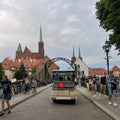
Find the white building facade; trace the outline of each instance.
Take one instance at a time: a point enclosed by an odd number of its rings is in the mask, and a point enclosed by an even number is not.
[[[71,59],[72,64],[75,64],[76,66],[77,73],[77,77],[80,78],[89,76],[89,69],[87,65],[85,64],[81,56],[80,50],[80,46],[79,49],[79,54],[77,58],[75,56],[74,46],[73,48],[73,55]]]
[[[84,61],[78,57],[78,58],[76,58],[76,61],[75,61],[76,67],[77,67],[77,75],[78,77],[83,77],[81,75],[83,75],[87,77],[89,75],[89,69],[88,66],[84,63]],[[81,73],[79,74],[79,72]],[[80,76],[79,76],[80,75]]]

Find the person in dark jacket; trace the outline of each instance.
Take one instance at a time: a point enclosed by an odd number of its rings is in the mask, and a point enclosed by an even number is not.
[[[5,74],[3,77],[2,83],[3,93],[1,99],[2,97],[2,110],[0,114],[0,116],[4,115],[4,112],[5,100],[8,107],[8,113],[11,113],[10,108],[10,102],[9,101],[11,100],[11,96],[13,93],[12,92],[12,88],[11,81],[9,81],[7,76]]]
[[[106,74],[103,75],[105,76],[101,76],[100,81],[100,90],[101,94],[104,93],[102,94],[106,94]]]

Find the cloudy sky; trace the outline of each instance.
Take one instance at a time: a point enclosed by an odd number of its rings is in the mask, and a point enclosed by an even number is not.
[[[102,47],[106,39],[108,39],[108,34],[106,31],[99,27],[99,20],[96,19],[95,10],[95,3],[99,0],[0,0],[0,63],[6,57],[15,58],[15,52],[17,49],[19,43],[21,43],[23,51],[26,45],[32,52],[37,52],[38,48],[40,22],[42,27],[43,39],[45,47],[45,54],[52,58],[61,56],[62,57],[71,58],[73,50],[73,44],[75,49],[75,55],[78,57],[79,46],[81,50],[81,55],[84,61],[88,67],[99,67],[106,68],[105,52],[103,51]],[[112,57],[110,60],[110,67],[116,65],[120,68],[120,56],[117,56],[117,51],[115,51],[113,46],[110,53]],[[61,61],[55,63],[62,67],[68,64]]]

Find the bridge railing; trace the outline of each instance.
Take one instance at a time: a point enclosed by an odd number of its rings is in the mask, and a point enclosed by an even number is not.
[[[24,91],[23,87],[22,80],[17,80],[16,82],[12,82],[12,85],[15,95],[21,93],[25,92]],[[51,83],[53,82],[50,80],[47,81],[43,80],[37,80],[37,88],[44,86]],[[2,86],[0,83],[0,97],[1,97],[3,90],[2,91]],[[31,90],[31,84],[29,84],[29,90]]]

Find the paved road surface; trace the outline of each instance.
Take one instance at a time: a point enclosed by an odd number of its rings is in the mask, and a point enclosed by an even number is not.
[[[71,104],[64,103],[58,102],[60,103],[54,103],[50,100],[49,95],[50,97],[50,89],[52,88],[50,88],[48,89],[36,96],[35,96],[32,98],[17,106],[13,109],[11,114],[5,114],[4,116],[0,117],[0,120],[113,120],[103,112],[87,99],[84,97],[78,92],[78,100],[76,104],[75,105]]]

